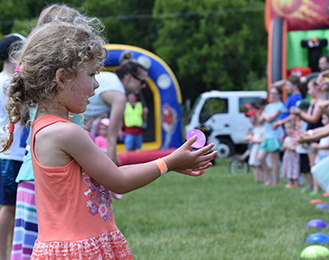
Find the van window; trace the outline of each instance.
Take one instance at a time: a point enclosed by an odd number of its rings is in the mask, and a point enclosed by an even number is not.
[[[248,109],[245,108],[245,105],[250,103],[255,102],[260,98],[258,97],[240,97],[239,100],[239,113],[243,113],[247,112]]]
[[[228,113],[228,99],[224,98],[210,98],[206,100],[201,110],[199,121],[202,123],[206,122],[209,118],[215,114],[224,114]]]

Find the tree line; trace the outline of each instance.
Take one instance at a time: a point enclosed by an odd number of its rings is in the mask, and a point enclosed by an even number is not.
[[[141,47],[154,53],[164,60],[173,71],[176,76],[181,88],[183,99],[189,99],[193,100],[204,91],[215,90],[266,90],[265,79],[267,48],[267,37],[264,25],[264,0],[233,0],[229,1],[209,0],[83,0],[65,0],[64,3],[90,16],[96,16],[105,24],[104,34],[110,43],[126,44]],[[30,0],[1,0],[0,5],[0,36],[15,32],[27,36],[35,24],[38,16],[44,7],[58,1]]]

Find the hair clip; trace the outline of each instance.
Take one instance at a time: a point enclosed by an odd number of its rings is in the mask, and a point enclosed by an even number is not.
[[[16,66],[15,71],[16,72],[20,72],[20,66]]]
[[[14,133],[15,125],[12,123],[10,123],[8,127],[9,133]]]

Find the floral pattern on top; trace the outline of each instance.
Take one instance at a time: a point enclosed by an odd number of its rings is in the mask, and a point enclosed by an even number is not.
[[[88,187],[88,191],[84,192],[84,196],[88,196],[89,200],[87,202],[87,206],[89,209],[89,213],[93,215],[94,216],[98,215],[103,218],[104,222],[108,220],[113,220],[112,198],[111,197],[110,191],[107,189],[102,185],[98,183],[94,180],[82,169],[81,170],[81,175],[84,182]]]

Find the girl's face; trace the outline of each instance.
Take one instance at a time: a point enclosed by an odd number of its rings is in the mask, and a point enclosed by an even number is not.
[[[308,88],[308,93],[312,98],[316,98],[317,92],[318,94],[317,88],[318,87],[314,86],[313,82],[309,82],[307,86]]]
[[[127,100],[132,103],[135,103],[137,100],[136,95],[133,93],[129,93],[127,96]]]
[[[257,123],[257,116],[256,115],[252,115],[251,117],[250,115],[250,121],[252,125],[256,125]]]
[[[288,94],[290,94],[294,92],[296,88],[296,85],[292,84],[290,81],[286,81],[286,90]]]
[[[107,137],[108,130],[108,126],[104,125],[105,124],[100,124],[99,127],[99,135],[105,138],[106,137]]]
[[[286,127],[285,125],[285,130],[288,136],[292,136],[294,133],[294,127],[291,125]]]
[[[270,93],[271,97],[272,97],[272,101],[275,102],[280,100],[280,95],[277,89],[273,88],[272,88],[269,93]]]
[[[68,110],[73,113],[81,113],[85,112],[88,104],[90,103],[88,99],[94,95],[94,91],[99,85],[95,78],[96,73],[97,69],[96,61],[88,61],[86,64],[87,66],[80,69],[76,77],[70,80],[65,81],[66,87],[67,85],[66,91],[66,95],[67,100],[66,102]]]

